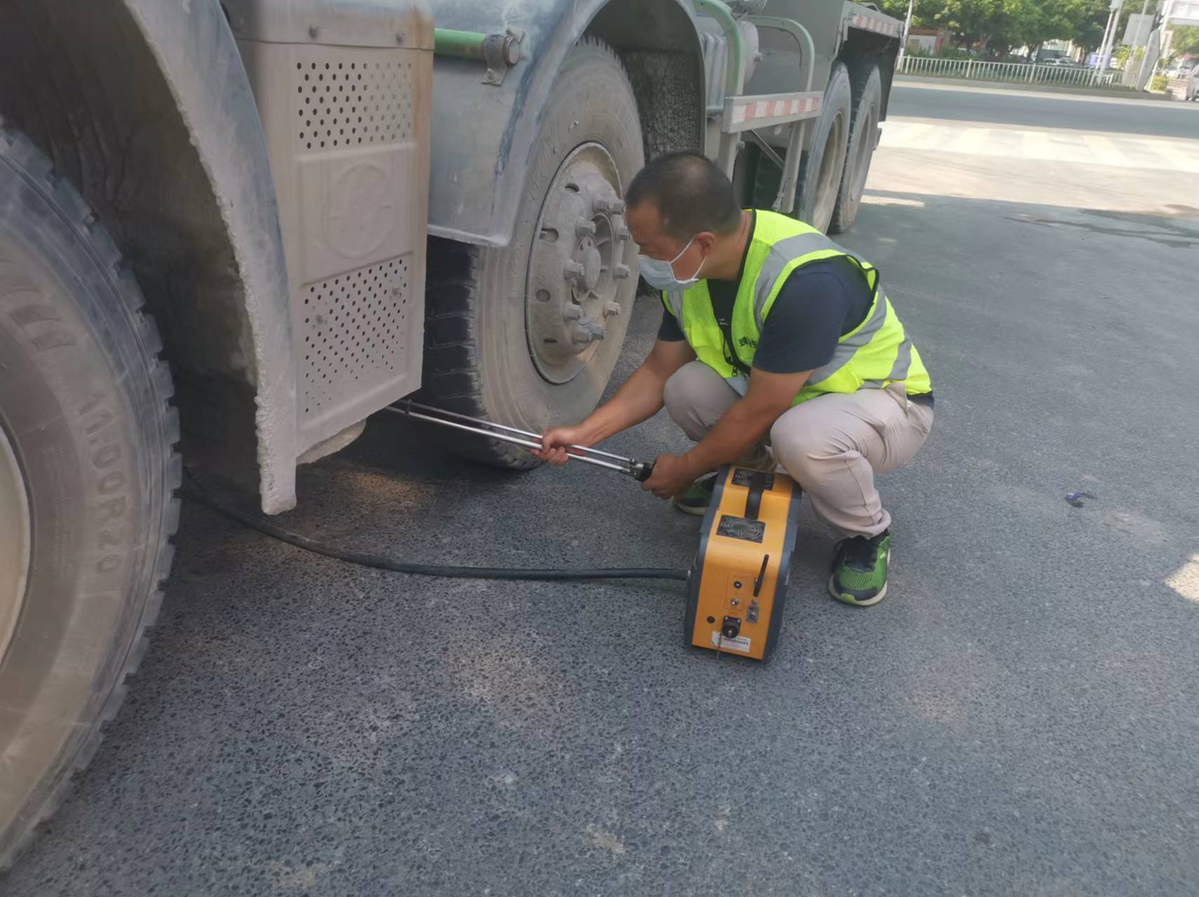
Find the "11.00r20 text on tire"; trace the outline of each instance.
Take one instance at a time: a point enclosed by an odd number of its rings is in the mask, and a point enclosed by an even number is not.
[[[588,38],[573,48],[564,64],[544,114],[512,240],[507,248],[478,248],[436,239],[430,241],[423,398],[447,409],[538,432],[556,424],[580,421],[595,407],[611,375],[625,337],[636,289],[635,245],[630,241],[621,212],[623,191],[645,161],[637,107],[627,75],[610,47]],[[454,441],[455,450],[502,467],[530,467],[536,460],[523,450],[466,436]]]
[[[145,646],[144,634],[157,612],[171,559],[169,540],[178,520],[179,459],[172,449],[178,438],[177,416],[167,402],[173,391],[156,328],[144,311],[141,293],[106,232],[71,185],[54,174],[47,160],[24,137],[0,125],[0,490],[17,501],[0,500],[0,534],[26,533],[27,547],[17,555],[23,573],[0,577],[0,870],[9,865],[36,825],[53,810],[74,772],[89,760],[99,741],[101,724],[112,717],[123,698],[125,678],[137,665]]]

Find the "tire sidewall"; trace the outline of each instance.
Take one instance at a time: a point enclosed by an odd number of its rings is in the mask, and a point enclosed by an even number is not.
[[[834,233],[841,233],[850,229],[856,219],[873,155],[873,148],[864,159],[865,172],[859,172],[856,163],[861,140],[874,140],[873,129],[865,127],[872,108],[875,113],[875,121],[879,118],[882,97],[881,78],[877,65],[871,63],[867,72],[860,96],[855,99],[845,165],[839,197],[830,228]]]
[[[75,210],[58,201],[65,190],[37,181],[38,169],[20,171],[11,161],[38,163],[31,148],[17,144],[22,153],[0,158],[0,371],[0,423],[14,447],[25,480],[33,532],[29,581],[12,641],[0,664],[0,753],[9,771],[22,777],[17,792],[0,792],[0,868],[89,744],[107,710],[119,701],[117,691],[159,581],[157,573],[171,521],[168,467],[172,441],[154,380],[157,362],[128,303],[111,242],[84,226],[82,199]]]
[[[586,42],[575,47],[564,64],[546,111],[531,162],[511,244],[507,248],[483,250],[480,260],[479,364],[484,408],[497,418],[534,431],[584,418],[596,406],[616,364],[631,317],[637,282],[635,275],[620,282],[616,297],[623,310],[608,322],[606,336],[581,372],[565,385],[550,384],[539,374],[530,355],[526,329],[527,275],[533,243],[547,192],[564,160],[581,144],[593,142],[603,145],[613,157],[621,177],[619,190],[622,194],[634,174],[644,165],[644,152],[636,102],[626,75],[615,56],[602,46]],[[628,244],[625,248],[625,264],[636,265]]]
[[[825,92],[821,111],[811,145],[803,166],[802,189],[797,215],[800,220],[826,231],[829,223],[820,224],[812,220],[817,206],[821,170],[826,150],[832,149],[840,153],[842,170],[834,181],[838,190],[843,177],[846,154],[848,148],[852,100],[852,93],[848,73],[843,63],[835,63]],[[828,147],[828,138],[838,113],[843,116],[842,139],[836,147]]]

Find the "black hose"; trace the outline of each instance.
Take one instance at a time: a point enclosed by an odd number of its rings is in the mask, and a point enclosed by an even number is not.
[[[390,558],[331,546],[280,527],[258,516],[245,513],[216,499],[198,488],[183,490],[185,496],[246,527],[278,540],[317,554],[367,567],[407,574],[447,578],[464,578],[498,580],[552,581],[636,579],[688,581],[688,571],[659,568],[608,568],[580,569],[471,567],[407,563]]]

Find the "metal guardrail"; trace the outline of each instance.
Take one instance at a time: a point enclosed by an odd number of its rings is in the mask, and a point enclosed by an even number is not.
[[[1101,73],[1096,84],[1094,70],[1083,67],[983,61],[968,59],[945,59],[905,55],[899,67],[901,73],[906,74],[974,80],[1081,87],[1097,86],[1106,87],[1116,85],[1123,74],[1116,69]]]

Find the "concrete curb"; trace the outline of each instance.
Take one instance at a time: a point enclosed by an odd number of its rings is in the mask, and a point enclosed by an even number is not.
[[[1168,95],[1134,91],[1126,89],[1118,90],[1091,88],[1074,88],[1061,86],[951,78],[938,76],[925,76],[904,74],[895,76],[894,83],[919,83],[924,84],[937,83],[955,86],[962,86],[1020,91],[1061,94],[1076,96],[1091,96],[1150,101],[1172,101],[1172,97]]]

